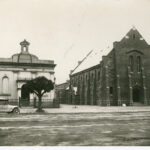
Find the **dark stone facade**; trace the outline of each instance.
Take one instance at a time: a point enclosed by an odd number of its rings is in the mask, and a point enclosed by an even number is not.
[[[139,104],[144,105],[149,105],[150,103],[150,47],[140,34],[135,28],[132,28],[121,41],[113,43],[113,48],[107,56],[103,56],[101,62],[95,66],[86,69],[76,73],[72,73],[70,76],[70,96],[69,103],[72,104],[89,105],[114,106],[118,106],[124,104],[128,106]],[[76,96],[74,93],[72,87],[77,87],[77,91]]]

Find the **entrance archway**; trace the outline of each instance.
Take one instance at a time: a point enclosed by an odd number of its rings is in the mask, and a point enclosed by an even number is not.
[[[133,89],[133,102],[136,103],[142,103],[143,97],[143,95],[142,92],[143,94],[142,89],[140,86],[135,86]]]
[[[23,86],[22,84],[21,93],[21,105],[24,106],[29,106],[30,102],[30,94],[28,88],[27,89],[26,84],[24,84]]]

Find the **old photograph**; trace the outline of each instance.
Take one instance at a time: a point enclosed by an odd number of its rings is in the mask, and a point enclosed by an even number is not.
[[[101,146],[142,146],[146,147],[150,146],[150,0],[48,0],[0,0],[0,86],[0,149],[4,146],[10,147],[17,146],[30,146],[34,147],[59,146],[85,146],[92,147],[97,146],[101,149]]]

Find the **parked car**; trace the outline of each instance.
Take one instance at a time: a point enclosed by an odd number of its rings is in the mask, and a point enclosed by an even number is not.
[[[0,99],[0,113],[7,113],[20,114],[20,110],[18,106],[10,105],[9,104],[8,100],[2,99]]]

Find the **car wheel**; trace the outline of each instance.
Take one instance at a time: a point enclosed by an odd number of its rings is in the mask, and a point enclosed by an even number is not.
[[[19,108],[14,108],[12,112],[14,114],[20,114],[20,112]]]

